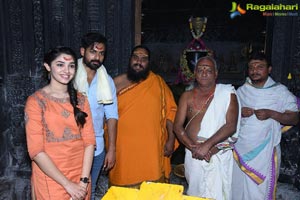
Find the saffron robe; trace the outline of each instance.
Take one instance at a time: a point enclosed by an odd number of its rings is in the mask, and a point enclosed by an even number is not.
[[[177,107],[170,89],[160,76],[150,73],[146,80],[123,89],[118,92],[118,110],[119,114],[118,129],[116,144],[116,163],[109,175],[110,183],[113,185],[128,186],[137,185],[145,181],[157,181],[164,177],[169,178],[171,170],[170,158],[164,157],[164,146],[168,136],[166,125],[167,118],[173,122],[176,113]]]
[[[83,128],[80,130],[76,123],[72,106],[67,98],[63,99],[50,96],[42,90],[39,90],[32,95],[28,97],[25,108],[25,125],[28,150],[30,158],[33,159],[39,152],[45,152],[51,159],[59,170],[70,180],[76,183],[79,183],[81,177],[85,147],[91,145],[95,145],[95,139],[90,110],[87,98],[80,94],[78,94],[78,106],[80,109],[88,114]],[[32,175],[31,180],[35,193],[36,200],[43,199],[48,200],[53,199],[70,200],[71,197],[63,187],[44,173],[34,161],[32,161]],[[89,193],[85,199],[89,199],[90,194]]]
[[[205,161],[192,158],[192,152],[186,148],[185,161],[185,176],[189,185],[187,192],[188,195],[201,197],[212,198],[218,200],[227,199],[231,199],[231,186],[233,159],[232,150],[222,150],[212,156],[210,162]],[[226,115],[230,104],[231,94],[235,94],[235,89],[232,85],[217,84],[214,94],[214,97],[205,113],[200,125],[200,130],[198,134],[198,138],[209,138],[215,134],[226,122]],[[231,141],[231,137],[238,138],[238,132],[236,132],[227,140]],[[237,127],[238,131],[239,120],[238,118]]]
[[[234,153],[234,157],[236,161],[234,164],[233,183],[233,199],[240,200],[257,199],[262,200],[275,198],[275,191],[278,172],[280,164],[280,154],[281,124],[277,121],[273,119],[261,120],[257,119],[255,113],[249,117],[242,118],[238,140],[235,145]],[[296,101],[296,97],[283,85],[279,83],[275,83],[273,79],[269,77],[262,88],[258,88],[252,85],[250,79],[247,78],[246,83],[238,89],[237,93],[242,107],[248,107],[256,109],[270,109],[282,113],[288,110],[296,112],[298,111]]]

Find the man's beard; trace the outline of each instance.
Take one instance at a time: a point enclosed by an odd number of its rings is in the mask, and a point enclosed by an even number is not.
[[[127,69],[127,76],[130,81],[134,82],[138,82],[144,80],[148,77],[150,70],[150,69],[151,68],[147,67],[141,71],[137,72],[129,65]]]
[[[102,64],[99,60],[92,60],[89,62],[87,61],[85,57],[83,57],[83,63],[87,65],[86,66],[93,70],[97,70]],[[91,62],[98,62],[98,64],[94,64]]]

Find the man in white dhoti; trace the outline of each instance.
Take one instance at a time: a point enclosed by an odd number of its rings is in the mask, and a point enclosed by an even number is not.
[[[233,200],[256,200],[275,199],[275,194],[276,184],[279,172],[280,162],[280,153],[281,125],[295,125],[298,121],[298,110],[296,102],[296,98],[284,85],[275,82],[269,75],[272,69],[264,54],[260,53],[256,53],[250,59],[248,63],[248,72],[249,76],[246,80],[245,84],[239,88],[237,92],[242,108],[242,117],[238,140],[234,146],[234,157],[236,161],[233,168]]]
[[[233,85],[216,84],[217,72],[217,66],[215,60],[209,56],[200,58],[194,70],[196,82],[193,89],[185,92],[181,95],[177,112],[174,124],[174,130],[178,138],[186,146],[185,163],[185,174],[188,184],[187,194],[193,196],[212,198],[218,200],[231,199],[231,185],[233,160],[232,147],[238,124],[239,112],[239,106]],[[189,120],[187,124],[184,129],[185,120]]]

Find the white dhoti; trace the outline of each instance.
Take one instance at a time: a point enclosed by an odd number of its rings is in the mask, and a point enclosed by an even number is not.
[[[188,184],[189,184],[187,192],[188,195],[201,197],[212,198],[216,200],[231,200],[231,189],[232,175],[233,159],[232,150],[222,150],[212,156],[210,162],[206,162],[205,160],[201,160],[193,159],[190,151],[186,148],[185,161],[185,174]],[[231,94],[235,92],[234,88],[230,85],[217,84],[214,95],[214,97],[209,106],[201,122],[201,127],[197,137],[202,138],[209,138],[217,132],[222,126],[226,124],[226,116],[231,98]],[[237,138],[237,133],[232,136]]]
[[[233,171],[233,200],[270,200],[275,198],[275,192],[278,175],[278,171],[280,166],[280,154],[281,126],[279,122],[271,118],[264,120],[258,120],[254,114],[249,117],[242,118],[238,141],[236,142],[234,150],[234,159],[236,160]],[[286,87],[278,83],[276,83],[269,77],[263,88],[255,88],[248,79],[246,83],[238,89],[238,95],[242,107],[247,107],[255,109],[270,109],[282,113],[287,110],[297,112],[297,108],[296,99],[294,95],[288,91]]]
[[[186,149],[185,160],[185,170],[187,173],[185,174],[187,181],[189,185],[187,192],[188,195],[201,197],[212,198],[218,200],[231,200],[231,190],[232,174],[233,158],[231,149],[223,153],[222,151],[212,156],[210,163],[203,160],[199,160],[193,159],[190,151]]]

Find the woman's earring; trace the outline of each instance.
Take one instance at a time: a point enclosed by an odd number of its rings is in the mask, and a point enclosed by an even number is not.
[[[49,70],[48,75],[48,80],[51,80],[51,75]]]

